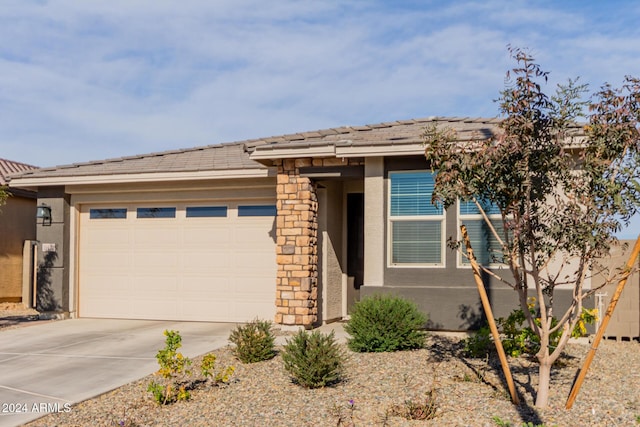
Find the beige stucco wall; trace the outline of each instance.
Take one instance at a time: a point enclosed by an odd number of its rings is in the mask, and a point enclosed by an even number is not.
[[[621,339],[640,338],[640,274],[637,269],[640,268],[640,261],[636,260],[635,264],[636,268],[635,272],[629,277],[604,334],[605,337]],[[602,260],[603,264],[612,266],[614,268],[622,268],[628,260],[631,251],[636,241],[622,241],[622,243],[626,243],[626,247],[621,245],[612,248],[611,257]],[[618,285],[618,279],[610,283],[597,293],[607,295],[603,297],[604,309],[600,316],[604,316],[604,312],[606,311]],[[593,286],[598,286],[604,283],[606,277],[599,275],[593,278]]]
[[[327,182],[320,185],[324,188],[318,190],[319,202],[319,224],[322,249],[320,258],[322,264],[320,278],[323,302],[323,322],[342,319],[342,292],[343,268],[341,264],[342,256],[343,226],[343,186],[341,182]]]
[[[35,240],[36,232],[35,216],[36,206],[36,199],[14,196],[9,197],[6,204],[0,208],[0,302],[20,302],[22,298],[23,247],[24,240]]]
[[[385,218],[384,203],[385,199],[384,182],[384,159],[381,157],[367,157],[365,160],[365,170],[364,187],[365,197],[364,218],[365,241],[364,276],[364,286],[383,286],[384,282],[384,259],[385,247],[384,230]]]

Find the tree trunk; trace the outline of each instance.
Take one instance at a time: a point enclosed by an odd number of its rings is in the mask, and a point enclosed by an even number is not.
[[[539,380],[538,389],[535,405],[538,408],[545,408],[547,407],[550,388],[550,384],[551,362],[548,355],[544,358],[547,360],[540,360],[538,380]]]

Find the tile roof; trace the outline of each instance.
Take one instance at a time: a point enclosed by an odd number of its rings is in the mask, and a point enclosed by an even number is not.
[[[343,127],[325,130],[273,137],[259,140],[263,143],[255,147],[259,150],[268,150],[271,145],[274,149],[297,146],[301,148],[322,145],[342,145],[359,146],[414,144],[422,142],[425,128],[429,123],[436,123],[444,125],[455,130],[459,140],[467,140],[471,138],[488,137],[494,134],[500,121],[496,119],[457,117],[431,117],[429,118],[405,120],[363,126]]]
[[[0,186],[6,185],[8,181],[7,176],[37,169],[38,167],[18,162],[8,160],[0,158]]]
[[[433,122],[443,123],[457,131],[461,140],[480,135],[488,135],[496,129],[499,119],[445,117],[431,117],[429,118],[404,120],[361,126],[348,126],[255,139],[191,148],[65,165],[26,171],[14,177],[27,178],[70,177],[146,173],[206,171],[219,171],[239,169],[263,169],[267,167],[249,158],[250,154],[259,147],[262,152],[285,146],[300,148],[339,144],[360,145],[364,146],[404,144],[420,142],[426,125]]]

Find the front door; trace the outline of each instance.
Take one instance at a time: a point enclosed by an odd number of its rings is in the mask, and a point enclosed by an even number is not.
[[[347,293],[347,311],[349,312],[351,308],[359,298],[359,290],[363,283],[364,271],[364,193],[347,193],[347,274],[350,279],[348,284]]]

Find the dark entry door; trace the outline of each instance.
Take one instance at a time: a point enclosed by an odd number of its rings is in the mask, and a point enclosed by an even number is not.
[[[353,297],[349,297],[348,306],[350,307],[353,303],[352,298],[357,300],[359,292],[355,294],[354,290],[359,290],[363,283],[364,269],[364,193],[349,193],[347,196],[347,275],[354,278],[353,289],[348,289],[349,293],[354,294]]]

